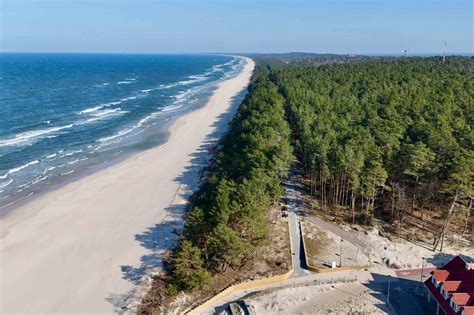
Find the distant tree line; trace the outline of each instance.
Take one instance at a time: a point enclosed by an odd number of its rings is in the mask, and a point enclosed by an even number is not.
[[[290,142],[291,130],[285,118],[284,99],[279,93],[276,85],[269,80],[266,74],[257,68],[247,96],[239,108],[227,134],[220,143],[215,158],[199,191],[194,195],[191,208],[188,214],[182,239],[170,260],[171,278],[169,282],[171,290],[191,290],[200,288],[207,283],[213,273],[239,269],[256,251],[267,235],[268,212],[271,205],[277,201],[282,193],[280,182],[286,176],[293,158]]]
[[[322,208],[334,207],[348,209],[353,222],[369,223],[376,211],[390,220],[401,220],[404,213],[411,213],[415,210],[440,212],[446,221],[435,242],[443,241],[446,228],[454,212],[462,215],[467,230],[472,206],[474,175],[474,87],[473,72],[474,58],[455,57],[447,63],[442,63],[440,58],[396,58],[376,60],[354,64],[336,64],[313,67],[280,68],[269,72],[272,81],[276,83],[288,103],[289,119],[295,138],[295,149],[305,174],[309,180],[311,194]]]

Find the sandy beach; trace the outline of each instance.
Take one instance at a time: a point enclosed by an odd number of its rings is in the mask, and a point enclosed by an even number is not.
[[[205,106],[176,120],[171,127],[169,139],[163,145],[134,155],[118,163],[45,194],[15,209],[0,220],[0,312],[4,314],[11,313],[111,313],[126,310],[147,270],[160,264],[160,254],[171,246],[177,237],[173,232],[179,225],[185,197],[197,186],[201,169],[208,157],[208,148],[224,131],[230,118],[245,94],[254,65],[253,61],[246,59],[246,64],[240,74],[233,78],[221,82]]]

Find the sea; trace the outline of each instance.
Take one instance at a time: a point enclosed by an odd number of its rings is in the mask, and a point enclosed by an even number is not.
[[[167,129],[176,118],[204,105],[219,82],[237,75],[243,67],[244,60],[237,57],[221,55],[131,55],[109,54],[40,54],[0,53],[0,215],[18,204],[54,187],[106,166],[131,154],[162,144],[167,139]]]

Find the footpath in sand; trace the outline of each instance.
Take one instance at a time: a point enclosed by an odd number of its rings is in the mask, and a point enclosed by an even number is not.
[[[183,207],[183,194],[196,187],[202,165],[208,157],[207,148],[225,129],[230,118],[245,94],[254,66],[254,62],[246,58],[246,64],[238,76],[220,83],[208,102],[204,107],[177,119],[170,129],[170,137],[166,143],[156,148],[134,155],[119,163],[45,194],[1,217],[0,229],[0,313],[109,313],[125,310],[148,267],[159,266],[161,253],[172,245],[175,238],[174,229],[181,224],[180,217]]]

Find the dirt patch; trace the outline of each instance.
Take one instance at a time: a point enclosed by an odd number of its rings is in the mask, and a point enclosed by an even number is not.
[[[369,264],[369,260],[363,249],[343,240],[335,234],[320,228],[308,221],[303,221],[302,224],[304,234],[303,235],[305,241],[306,253],[310,265],[317,268],[332,268],[333,265],[338,266],[364,266]]]

